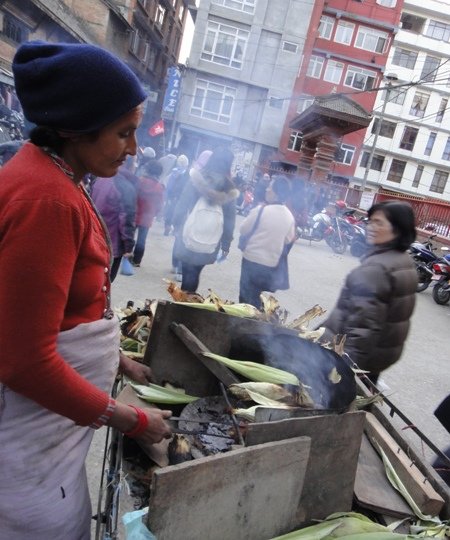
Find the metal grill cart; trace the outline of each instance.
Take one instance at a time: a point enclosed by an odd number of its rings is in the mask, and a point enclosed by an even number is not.
[[[391,423],[383,405],[371,404],[369,413],[354,410],[355,396],[368,397],[372,395],[365,386],[356,382],[353,373],[338,355],[318,345],[302,339],[292,330],[257,320],[245,319],[168,302],[160,302],[157,307],[144,360],[151,367],[156,384],[170,383],[201,399],[183,408],[171,408],[178,419],[174,424],[175,431],[186,433],[187,440],[193,442],[193,433],[202,428],[202,419],[217,412],[217,404],[222,402],[221,421],[234,429],[236,442],[226,453],[199,454],[195,443],[191,453],[199,458],[167,466],[150,465],[146,472],[147,494],[141,506],[149,506],[147,526],[159,540],[232,540],[267,540],[338,512],[360,509],[374,513],[387,524],[395,516],[413,516],[413,511],[386,481],[380,458],[373,446],[380,447],[393,460],[397,471],[424,513],[431,512],[450,518],[450,491],[437,474],[414,453]],[[230,412],[230,399],[224,389],[237,378],[227,369],[204,359],[201,353],[208,350],[226,357],[257,361],[294,372],[309,389],[316,407],[310,409],[300,408],[282,409],[262,408],[257,410],[255,422],[243,426]],[[117,494],[120,489],[120,457],[122,449],[120,438],[113,434],[108,451],[109,465],[106,469],[107,494],[101,511],[106,519],[102,540],[117,537]],[[335,367],[341,378],[338,384],[328,376]],[[430,443],[418,432],[425,444]]]

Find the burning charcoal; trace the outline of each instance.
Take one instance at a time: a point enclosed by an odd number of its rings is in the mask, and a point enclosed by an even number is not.
[[[187,461],[192,460],[191,449],[191,445],[188,439],[184,436],[179,434],[175,434],[169,444],[168,450],[169,464],[172,465],[178,464]]]

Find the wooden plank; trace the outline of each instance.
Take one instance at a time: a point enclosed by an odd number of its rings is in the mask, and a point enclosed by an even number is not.
[[[202,354],[211,352],[191,331],[182,324],[175,323],[171,323],[170,328],[173,332],[207,369],[212,372],[215,377],[228,387],[232,384],[237,384],[241,382],[237,376],[229,369],[225,366],[214,360],[205,358]]]
[[[376,448],[377,443],[385,453],[387,457],[393,466],[398,476],[417,505],[424,514],[435,516],[439,514],[444,505],[444,499],[440,496],[413,462],[392,437],[378,420],[370,413],[367,414],[365,429],[369,439]]]
[[[310,441],[308,437],[298,437],[293,439],[259,445],[176,465],[155,471],[153,477],[149,504],[148,527],[159,540],[267,540],[298,527],[297,515],[309,453]]]
[[[311,437],[311,450],[298,517],[299,523],[305,523],[315,519],[323,519],[334,512],[351,510],[353,497],[353,492],[359,452],[365,418],[365,412],[352,412],[339,415],[328,415],[305,418],[298,418],[258,424],[249,424],[246,440],[248,446],[265,442],[281,440],[301,436]]]
[[[402,497],[392,486],[386,476],[385,469],[381,459],[369,441],[366,435],[363,435],[362,442],[358,462],[354,491],[357,501],[360,506],[382,514],[389,515],[400,518],[414,516],[414,512],[412,510]]]

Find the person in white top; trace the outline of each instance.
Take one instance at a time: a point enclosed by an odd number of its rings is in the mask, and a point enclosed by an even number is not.
[[[285,204],[290,194],[290,187],[288,179],[283,176],[275,176],[266,190],[266,203],[254,208],[242,224],[240,230],[241,238],[245,239],[245,245],[241,247],[243,254],[241,270],[239,300],[241,302],[251,304],[259,308],[261,304],[260,295],[263,291],[275,292],[276,290],[289,288],[287,256],[295,238],[295,221],[292,214]]]

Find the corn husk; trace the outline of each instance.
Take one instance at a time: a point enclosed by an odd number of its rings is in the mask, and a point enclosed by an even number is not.
[[[342,377],[337,370],[336,367],[333,367],[328,376],[328,379],[334,384],[338,384],[342,379]]]
[[[298,317],[288,325],[288,329],[289,328],[296,330],[302,331],[306,330],[307,326],[308,326],[310,321],[317,317],[324,315],[326,312],[320,305],[316,304],[302,315]]]
[[[199,399],[200,398],[188,395],[182,391],[175,390],[171,388],[162,387],[158,385],[151,383],[147,386],[130,383],[131,387],[135,390],[139,398],[150,403],[169,404],[185,404],[190,403]]]
[[[237,317],[262,319],[262,313],[258,309],[253,306],[249,304],[220,304],[209,302],[201,303],[193,302],[189,302],[188,305],[195,308],[224,313]],[[180,304],[186,304],[186,302],[174,302]]]
[[[333,514],[317,525],[313,525],[272,539],[273,540],[321,540],[339,538],[343,540],[391,540],[407,540],[410,536],[391,532],[388,528],[372,521],[364,515],[353,512],[348,513],[337,513]]]
[[[257,393],[270,399],[276,401],[288,399],[295,399],[294,395],[282,386],[278,384],[261,382],[244,382],[246,383],[233,384],[228,387],[228,390],[239,399],[246,401],[251,400],[250,392]]]
[[[249,361],[242,361],[231,359],[212,353],[203,353],[203,356],[222,363],[233,370],[252,381],[273,383],[278,384],[287,384],[300,385],[299,379],[293,374],[280,369]]]

